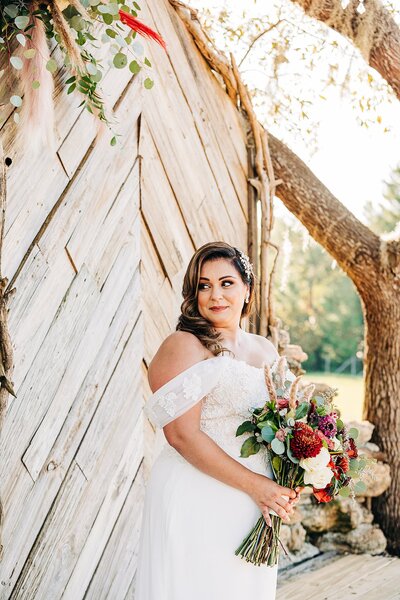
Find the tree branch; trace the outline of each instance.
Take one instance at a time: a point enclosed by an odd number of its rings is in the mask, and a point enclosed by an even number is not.
[[[323,184],[306,165],[303,161],[280,141],[269,133],[268,135],[275,176],[283,181],[277,188],[276,194],[290,211],[302,222],[314,239],[324,247],[336,260],[340,266],[351,278],[362,295],[362,291],[376,279],[380,266],[380,238],[354,216]]]
[[[290,0],[301,7],[307,15],[322,22],[347,38],[360,50],[367,63],[379,73],[392,88],[398,99],[400,99],[400,29],[391,15],[381,4],[378,0],[364,0],[365,12],[361,15],[356,10],[360,0],[352,0],[345,10],[341,7],[341,0]]]

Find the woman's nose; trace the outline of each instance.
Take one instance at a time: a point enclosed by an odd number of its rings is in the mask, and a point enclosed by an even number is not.
[[[221,298],[222,296],[222,289],[218,287],[213,287],[211,293],[211,297],[212,299]]]

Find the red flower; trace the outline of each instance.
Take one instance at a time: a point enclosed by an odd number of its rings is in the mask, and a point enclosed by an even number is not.
[[[344,455],[337,458],[337,466],[341,469],[343,473],[346,473],[349,469],[349,461],[347,457],[347,456]]]
[[[319,437],[310,426],[302,422],[296,421],[294,428],[294,437],[290,440],[290,445],[292,453],[296,458],[309,458],[317,456],[322,447],[322,443]]]
[[[158,43],[166,50],[166,44],[162,37],[156,32],[152,29],[134,17],[130,14],[123,10],[119,10],[119,15],[121,22],[129,26],[133,30],[145,37],[152,39]]]
[[[331,457],[330,463],[329,461],[328,467],[331,468],[336,479],[339,480],[340,478],[340,474],[336,464],[334,462]]]
[[[278,410],[282,410],[283,409],[288,408],[289,404],[289,400],[286,398],[282,397],[278,397],[277,400],[277,404]]]
[[[330,493],[330,485],[327,486],[327,487],[321,490],[320,490],[313,488],[313,493],[319,503],[323,502],[324,503],[330,502],[332,499],[332,497]]]
[[[358,450],[353,438],[349,438],[349,444],[350,448],[347,452],[349,458],[357,458],[358,456]]]

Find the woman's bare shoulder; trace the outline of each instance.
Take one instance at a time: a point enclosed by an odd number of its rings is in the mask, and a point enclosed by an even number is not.
[[[159,388],[185,370],[197,363],[207,358],[211,353],[207,350],[196,336],[190,332],[176,331],[169,335],[162,343],[149,365],[148,372],[148,378],[150,387],[153,393]]]
[[[264,336],[252,333],[248,333],[249,336],[251,336],[251,343],[254,344],[254,348],[260,353],[259,355],[261,360],[271,363],[277,358],[279,357],[279,354],[273,343]]]

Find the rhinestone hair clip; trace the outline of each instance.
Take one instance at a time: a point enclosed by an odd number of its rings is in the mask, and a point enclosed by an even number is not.
[[[239,255],[239,259],[243,267],[245,272],[248,279],[251,279],[251,276],[254,275],[253,266],[249,259],[249,257],[244,253],[241,250],[237,249],[237,251]]]

